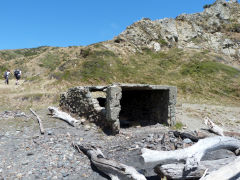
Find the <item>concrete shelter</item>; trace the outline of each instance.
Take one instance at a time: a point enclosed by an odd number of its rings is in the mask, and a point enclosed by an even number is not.
[[[119,133],[120,129],[136,125],[144,126],[151,125],[158,123],[169,125],[174,125],[176,120],[175,113],[175,109],[177,94],[177,88],[173,86],[154,85],[142,84],[114,84],[107,86],[82,86],[71,88],[65,93],[61,94],[60,105],[63,109],[94,122],[103,128],[110,130],[114,134]]]

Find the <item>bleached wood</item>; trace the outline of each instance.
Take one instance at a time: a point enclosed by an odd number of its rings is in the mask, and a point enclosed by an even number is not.
[[[85,145],[73,143],[73,145],[78,151],[82,151],[89,156],[89,157],[91,161],[97,168],[97,169],[101,171],[107,175],[113,180],[146,180],[145,176],[136,171],[136,170],[134,167],[128,166],[124,164],[105,158],[105,157],[101,151],[101,150],[93,146],[89,145]]]
[[[42,134],[44,134],[44,130],[41,119],[40,118],[36,113],[35,111],[30,108],[30,110],[37,118],[39,125],[41,135]]]
[[[52,116],[52,117],[60,119],[68,123],[73,126],[77,125],[75,124],[78,123],[81,121],[75,119],[75,118],[72,117],[68,114],[62,111],[58,110],[58,108],[49,106],[48,109],[50,113]]]
[[[240,177],[240,157],[238,157],[238,158],[226,165],[222,167],[217,170],[212,172],[208,175],[204,177],[201,178],[201,180],[218,180],[216,179],[230,180],[239,179]]]
[[[167,164],[155,167],[155,172],[159,175],[163,177],[165,176],[169,179],[192,179],[201,178],[204,174],[206,172],[206,174],[211,173],[211,172],[216,170],[233,161],[234,161],[235,157],[230,157],[232,158],[228,158],[217,160],[205,161],[201,161],[201,163],[198,167],[193,169],[189,171],[184,171],[184,164],[180,163],[171,164]]]
[[[191,146],[184,149],[177,150],[171,151],[157,151],[144,148],[140,151],[142,152],[141,159],[144,164],[154,167],[157,165],[162,164],[177,162],[183,161],[186,162],[185,165],[185,170],[190,170],[190,169],[198,167],[199,164],[202,157],[208,152],[209,152],[220,149],[228,149],[234,151],[240,147],[240,141],[237,139],[231,137],[221,136],[214,136],[216,137],[211,137],[199,140],[197,143]]]
[[[205,124],[208,126],[209,130],[218,135],[223,136],[224,136],[224,130],[212,122],[210,118],[206,117],[204,119]]]

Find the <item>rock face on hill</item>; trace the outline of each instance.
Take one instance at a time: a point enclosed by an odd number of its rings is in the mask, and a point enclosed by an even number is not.
[[[141,49],[148,48],[157,51],[173,47],[197,49],[205,49],[228,56],[233,60],[239,60],[240,54],[240,6],[237,0],[232,0],[228,1],[222,0],[217,0],[216,2],[210,5],[205,5],[203,12],[192,14],[184,14],[180,15],[174,19],[170,18],[166,18],[153,21],[147,18],[145,18],[131,25],[122,33],[113,39],[113,45],[105,44],[109,48],[120,51],[124,49],[129,52],[143,51]]]

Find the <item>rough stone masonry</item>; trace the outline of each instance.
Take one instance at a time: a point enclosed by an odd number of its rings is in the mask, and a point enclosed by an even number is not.
[[[175,114],[175,109],[177,94],[177,88],[173,86],[152,85],[144,84],[112,84],[114,85],[102,86],[82,86],[70,88],[67,92],[61,94],[60,101],[60,107],[64,110],[66,110],[90,121],[95,123],[110,133],[115,134],[119,133],[120,128],[125,128],[136,125],[144,126],[151,125],[158,123],[166,124],[171,126],[175,124],[176,119]]]

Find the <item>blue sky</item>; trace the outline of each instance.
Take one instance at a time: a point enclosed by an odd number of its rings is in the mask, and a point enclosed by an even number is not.
[[[0,20],[1,24],[0,29],[0,49],[10,49],[29,48],[41,46],[58,46],[63,47],[77,45],[86,45],[102,41],[109,40],[123,31],[128,26],[144,17],[147,17],[153,20],[157,19],[161,19],[165,17],[175,17],[180,14],[185,13],[190,13],[201,12],[203,9],[203,5],[213,3],[215,0],[174,0],[170,1],[160,0],[80,0],[2,0],[0,3]]]

